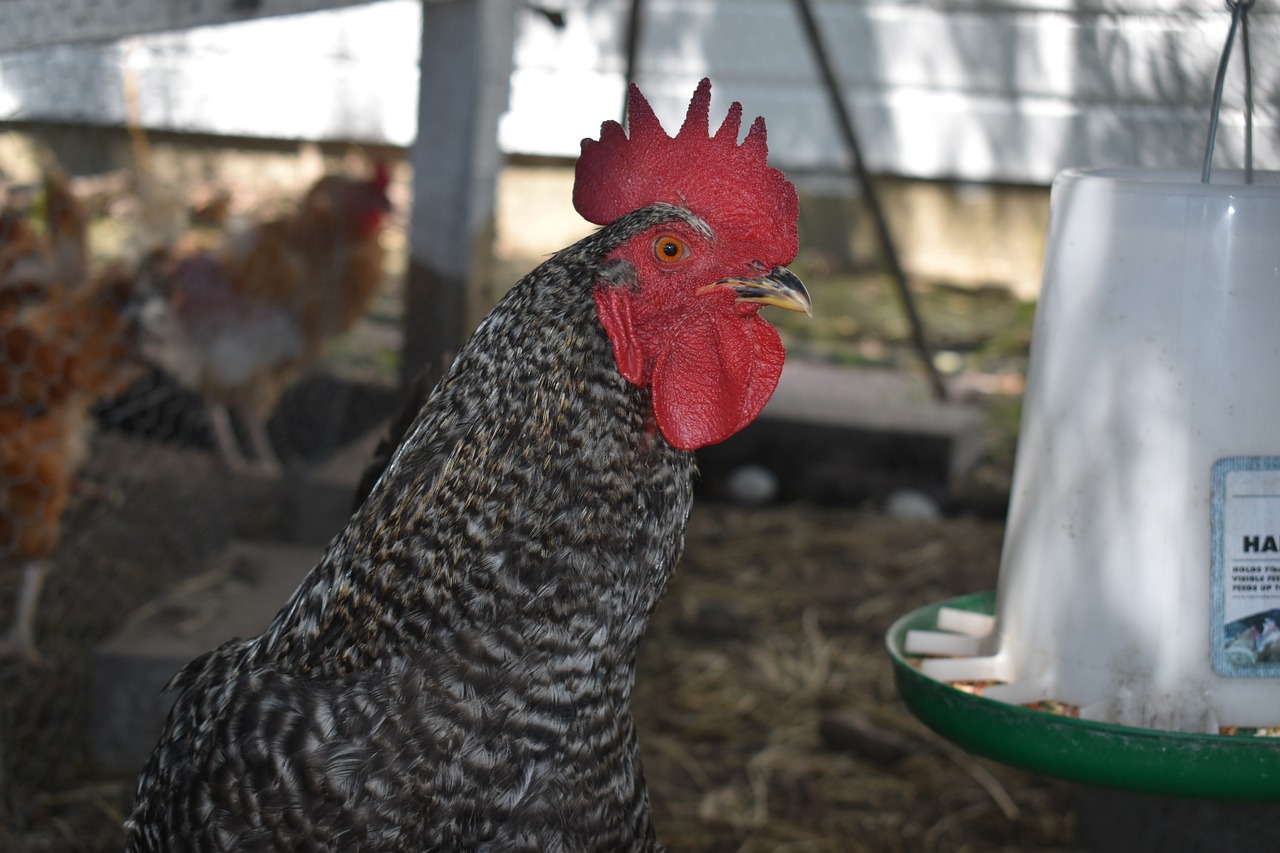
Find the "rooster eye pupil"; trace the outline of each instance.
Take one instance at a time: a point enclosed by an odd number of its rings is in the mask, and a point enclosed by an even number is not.
[[[664,237],[658,239],[655,246],[656,252],[661,259],[669,261],[674,261],[679,260],[685,255],[685,249],[683,244],[680,240],[670,237]]]

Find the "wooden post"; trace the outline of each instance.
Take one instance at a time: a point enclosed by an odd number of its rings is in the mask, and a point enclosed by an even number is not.
[[[423,3],[423,16],[418,133],[412,148],[414,199],[410,228],[410,253],[406,297],[402,380],[407,386],[426,365],[440,366],[450,360],[471,331],[467,326],[467,292],[476,271],[475,258],[489,247],[481,244],[491,232],[500,155],[497,143],[497,121],[507,106],[517,5],[509,0],[450,0]]]

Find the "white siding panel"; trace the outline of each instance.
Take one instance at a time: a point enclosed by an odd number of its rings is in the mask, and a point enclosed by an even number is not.
[[[126,120],[122,78],[127,69],[137,77],[141,124],[156,129],[292,139],[337,139],[407,145],[415,137],[421,7],[417,0],[388,0],[360,7],[146,36],[108,44],[51,46],[0,56],[0,119],[121,124]]]
[[[0,52],[31,48],[45,45],[114,40],[133,35],[294,14],[358,4],[368,0],[0,0]]]
[[[1067,9],[1063,2],[829,2],[813,4],[870,164],[876,170],[917,177],[1046,182],[1060,169],[1071,165],[1197,166],[1202,155],[1214,71],[1229,21],[1227,13],[1195,4],[1139,0],[1119,4],[1086,1]],[[709,74],[715,83],[713,111],[740,99],[749,115],[767,115],[774,158],[788,168],[826,170],[846,168],[847,159],[791,2],[707,0],[648,0],[640,56],[639,81],[667,129],[675,129],[696,79]],[[510,113],[502,126],[501,142],[507,150],[573,156],[582,136],[597,132],[598,116],[614,114],[621,97],[621,49],[610,26],[626,11],[623,0],[569,0],[567,28],[558,32],[544,22],[527,20],[520,36]],[[1280,50],[1280,16],[1260,6],[1251,17],[1257,126],[1254,153],[1260,166],[1280,169]],[[1241,72],[1238,58],[1230,75],[1218,163],[1237,166],[1241,160]],[[582,99],[556,99],[572,79],[590,79]],[[539,119],[553,103],[558,116],[554,125]]]
[[[818,0],[814,5],[872,168],[904,176],[1047,183],[1059,169],[1074,165],[1195,167],[1202,156],[1212,79],[1230,16],[1215,2],[1176,0]],[[127,42],[0,53],[0,119],[121,123],[124,113],[119,74],[126,60],[137,70],[144,122],[148,127],[268,137],[337,139],[408,144],[415,134],[419,0],[385,0],[357,8],[141,37]],[[713,110],[721,113],[732,99],[741,100],[749,116],[767,115],[774,161],[789,169],[843,171],[848,162],[791,0],[646,0],[638,79],[665,125],[674,131],[698,78],[714,79]],[[597,135],[601,119],[619,116],[623,92],[623,26],[630,0],[539,0],[564,12],[563,29],[531,9],[520,12],[508,112],[499,125],[499,144],[508,152],[576,157],[582,137]],[[1263,168],[1280,169],[1280,0],[1259,0],[1251,17],[1256,102],[1256,162]],[[1238,56],[1230,72],[1219,164],[1241,164],[1241,68]],[[233,0],[115,0],[124,8],[232,8]],[[0,24],[34,1],[0,0]],[[113,0],[34,0],[80,10]],[[264,10],[314,0],[262,0]]]

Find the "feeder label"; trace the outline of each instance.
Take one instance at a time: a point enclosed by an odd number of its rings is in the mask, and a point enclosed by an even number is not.
[[[1220,459],[1213,465],[1212,521],[1212,666],[1217,675],[1233,677],[1280,677],[1280,457],[1243,456]]]

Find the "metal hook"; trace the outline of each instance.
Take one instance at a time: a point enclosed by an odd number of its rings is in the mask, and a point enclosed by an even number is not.
[[[1237,28],[1241,30],[1241,37],[1245,83],[1245,183],[1253,183],[1252,137],[1253,133],[1253,110],[1251,60],[1249,51],[1247,14],[1257,0],[1227,0],[1227,7],[1232,13],[1232,18],[1216,74],[1208,133],[1202,170],[1201,183],[1210,183],[1213,156],[1225,79]]]

